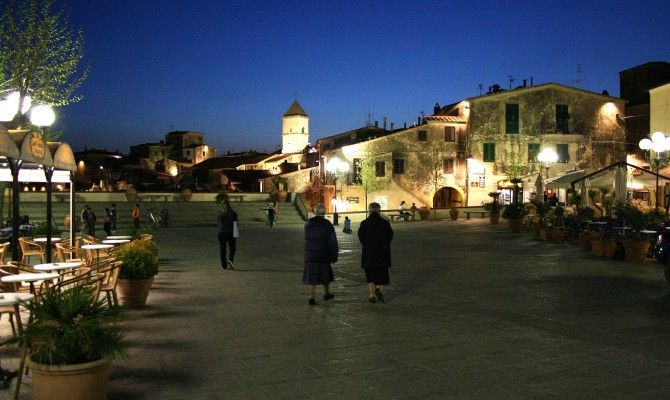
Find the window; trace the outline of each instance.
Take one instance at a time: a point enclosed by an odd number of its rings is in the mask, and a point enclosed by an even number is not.
[[[486,162],[494,162],[496,161],[495,156],[495,143],[484,143],[483,146],[483,161]]]
[[[528,146],[528,162],[538,162],[538,161],[537,157],[540,151],[540,144],[538,143],[529,143]]]
[[[375,176],[378,177],[384,177],[385,175],[385,162],[383,161],[379,161],[375,162]]]
[[[205,157],[206,156],[206,152],[204,150],[202,153],[202,157]]]
[[[404,159],[394,159],[393,162],[393,174],[404,174],[405,170]]]
[[[443,173],[448,174],[453,174],[454,172],[454,159],[452,158],[445,158],[443,161]]]
[[[417,140],[420,141],[427,141],[427,131],[423,130],[419,130],[417,133]]]
[[[558,158],[557,162],[562,163],[566,163],[570,161],[569,151],[568,146],[568,144],[557,144],[556,146],[558,157]]]
[[[188,156],[190,155],[190,151],[188,149],[186,152],[187,157]]]
[[[570,117],[569,114],[568,105],[560,104],[556,104],[556,131],[560,133],[569,133],[569,121]]]
[[[455,142],[456,140],[456,128],[452,126],[445,126],[444,129],[444,141],[447,142]]]
[[[360,185],[362,183],[361,178],[361,170],[362,166],[361,159],[359,158],[354,158],[352,164],[353,166],[351,176],[352,183]]]
[[[519,134],[519,104],[505,104],[505,110],[506,132],[508,134]]]

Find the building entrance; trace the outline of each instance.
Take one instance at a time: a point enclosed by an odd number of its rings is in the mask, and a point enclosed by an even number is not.
[[[459,207],[464,206],[464,200],[462,195],[459,191],[452,187],[441,187],[435,194],[433,198],[433,208],[440,208]]]

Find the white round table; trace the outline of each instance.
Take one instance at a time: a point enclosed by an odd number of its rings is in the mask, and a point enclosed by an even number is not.
[[[40,271],[57,271],[78,268],[83,264],[80,262],[56,262],[54,263],[37,264],[33,266],[34,269]]]
[[[130,242],[130,240],[128,239],[106,239],[101,242],[104,244],[114,244],[119,245],[117,244],[122,244]]]
[[[0,306],[12,306],[14,307],[17,323],[17,327],[19,335],[21,335],[23,331],[22,324],[20,316],[19,303],[20,300],[26,301],[31,300],[35,296],[29,293],[11,292],[6,292],[4,293],[0,293]]]
[[[21,273],[19,274],[3,276],[0,280],[3,282],[28,282],[30,285],[30,292],[35,294],[34,283],[38,281],[49,280],[57,278],[60,275],[56,273]]]
[[[102,249],[109,249],[114,247],[114,245],[110,244],[101,244],[95,243],[97,244],[89,244],[83,245],[82,244],[81,249],[90,250],[95,250],[96,252],[96,262],[99,261],[99,251]]]
[[[132,236],[118,235],[115,235],[111,236],[107,236],[106,239],[114,240],[118,239],[123,240],[131,240],[132,238]]]
[[[47,238],[45,237],[36,237],[38,238],[34,238],[33,241],[39,243],[45,243],[47,242]],[[62,239],[58,237],[52,237],[51,240],[52,243],[60,242]]]

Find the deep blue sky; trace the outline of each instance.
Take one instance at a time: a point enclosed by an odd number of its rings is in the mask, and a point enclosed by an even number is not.
[[[430,114],[436,101],[443,105],[479,94],[478,84],[509,86],[508,74],[516,78],[515,86],[532,77],[535,83],[557,82],[599,92],[606,88],[612,95],[619,95],[618,72],[648,61],[670,61],[670,7],[666,1],[434,1],[418,2],[384,1],[301,1],[107,0],[64,0],[70,10],[71,25],[86,33],[86,58],[91,67],[90,75],[79,91],[84,97],[80,103],[59,109],[56,128],[65,131],[64,139],[80,150],[85,146],[127,152],[130,144],[159,141],[170,130],[194,130],[206,132],[205,141],[218,148],[219,153],[252,149],[274,151],[281,144],[281,118],[296,96],[310,117],[310,141],[365,125],[366,113],[373,113],[372,121],[386,117],[397,126],[415,121],[421,111]]]

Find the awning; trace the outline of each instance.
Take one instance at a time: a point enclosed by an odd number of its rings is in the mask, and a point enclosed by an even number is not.
[[[563,175],[551,178],[545,180],[545,188],[560,189],[567,189],[572,188],[572,182],[580,179],[584,176],[585,172],[584,170],[580,170],[576,171],[573,171]]]

